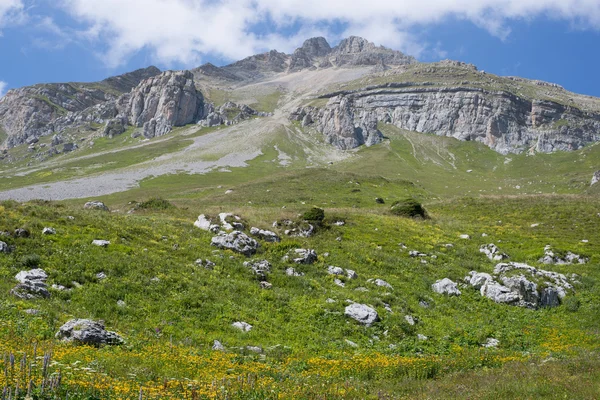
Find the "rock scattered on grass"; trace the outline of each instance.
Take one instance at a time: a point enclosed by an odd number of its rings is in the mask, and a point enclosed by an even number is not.
[[[92,245],[100,247],[108,247],[111,243],[110,241],[104,240],[93,240],[92,243]]]
[[[237,322],[232,323],[232,326],[244,332],[249,332],[253,327],[253,326],[245,322],[241,321],[237,321]]]
[[[43,235],[54,235],[56,234],[56,230],[53,228],[49,227],[45,227],[42,232]]]
[[[480,246],[480,252],[485,254],[491,261],[502,261],[509,258],[506,254],[500,251],[498,247],[494,244],[489,244],[485,245]]]
[[[271,231],[265,230],[260,229],[255,227],[252,227],[250,231],[250,235],[256,236],[263,240],[267,242],[280,242],[281,240],[279,236],[275,233]]]
[[[242,254],[248,256],[255,254],[259,246],[257,241],[249,237],[245,233],[238,231],[234,231],[228,234],[222,232],[217,236],[213,237],[211,241],[211,245],[224,249],[231,250]]]
[[[39,298],[46,298],[51,297],[47,287],[46,281],[48,277],[47,273],[41,269],[33,269],[28,271],[20,271],[14,278],[20,283],[12,289],[10,293],[15,296],[21,299],[28,300]]]
[[[369,326],[380,320],[378,314],[376,310],[364,304],[354,303],[347,306],[344,313],[346,316],[351,318],[364,325]]]
[[[436,281],[432,286],[432,290],[437,293],[442,294],[446,294],[452,296],[461,296],[461,291],[457,288],[457,284],[448,278],[444,278],[444,279]]]
[[[84,208],[84,209],[93,210],[109,211],[109,209],[103,202],[99,201],[92,201],[85,203]]]
[[[107,331],[103,321],[95,321],[87,319],[72,319],[59,328],[59,330],[56,334],[57,339],[68,342],[73,342],[78,344],[99,346],[100,345],[116,345],[124,343],[122,337],[115,332]]]

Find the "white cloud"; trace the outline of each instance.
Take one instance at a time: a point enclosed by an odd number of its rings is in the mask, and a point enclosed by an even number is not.
[[[6,93],[6,89],[8,85],[6,82],[2,81],[0,81],[0,98],[2,98],[5,94]]]
[[[347,0],[61,0],[58,4],[78,22],[88,24],[83,37],[96,43],[104,49],[101,54],[108,66],[117,66],[142,49],[150,49],[156,61],[165,64],[179,62],[188,65],[196,65],[206,53],[233,60],[272,48],[289,52],[306,38],[316,34],[324,35],[331,40],[338,40],[340,35],[332,33],[328,27],[332,23],[342,23],[346,28],[342,35],[361,35],[377,43],[400,49],[417,56],[437,45],[424,44],[414,32],[420,28],[452,18],[471,22],[497,37],[504,40],[510,33],[510,22],[516,20],[526,20],[538,17],[570,21],[592,29],[600,29],[600,1],[596,0],[372,0],[352,3]],[[262,35],[252,34],[252,28],[266,21],[275,24],[275,31]],[[20,3],[18,0],[0,0],[0,4]],[[297,25],[302,27],[298,32]]]
[[[22,0],[0,0],[0,28],[12,22],[16,21],[20,19],[21,13],[24,7]]]

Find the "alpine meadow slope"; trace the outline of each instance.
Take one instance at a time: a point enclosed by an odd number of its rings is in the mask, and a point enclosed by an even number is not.
[[[600,357],[600,182],[600,99],[574,94],[554,84],[486,73],[461,62],[422,63],[406,55],[352,36],[333,47],[323,38],[311,38],[290,55],[273,50],[220,68],[209,63],[189,71],[161,71],[152,67],[96,83],[46,84],[10,91],[0,102],[0,318],[0,384],[3,398],[72,399],[309,399],[600,398]]]

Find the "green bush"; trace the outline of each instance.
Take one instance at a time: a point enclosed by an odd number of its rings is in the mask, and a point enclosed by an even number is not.
[[[414,199],[408,198],[403,200],[395,202],[391,207],[391,213],[398,216],[414,218],[417,217],[426,218],[427,216],[426,211],[420,203]]]
[[[564,305],[568,312],[576,312],[579,310],[580,306],[581,303],[579,299],[575,297],[568,297],[568,298],[564,300]]]
[[[41,258],[39,255],[35,254],[28,254],[30,255],[25,255],[21,260],[21,262],[22,266],[28,268],[33,269],[39,267],[41,264]]]
[[[175,208],[173,204],[166,200],[161,198],[152,198],[136,205],[136,209],[153,210],[165,210]]]
[[[308,221],[321,222],[325,219],[325,214],[323,209],[317,207],[313,207],[312,209],[304,213],[302,217],[303,220]]]

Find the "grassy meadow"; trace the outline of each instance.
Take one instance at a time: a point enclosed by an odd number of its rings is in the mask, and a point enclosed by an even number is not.
[[[279,399],[427,399],[600,398],[600,200],[596,189],[589,189],[591,174],[600,164],[600,146],[592,146],[576,152],[541,155],[500,155],[479,144],[401,131],[391,126],[380,127],[388,139],[381,145],[355,151],[344,160],[321,164],[310,162],[304,150],[276,136],[248,166],[203,174],[171,174],[146,179],[135,189],[102,197],[112,212],[83,210],[85,200],[0,202],[0,232],[28,228],[32,237],[0,236],[15,251],[0,255],[0,385],[5,399]],[[469,271],[492,272],[495,264],[478,251],[481,244],[495,243],[511,260],[578,277],[574,289],[560,307],[534,310],[497,304],[462,282]],[[2,189],[57,180],[102,171],[115,170],[185,148],[196,135],[180,131],[168,139],[130,150],[134,142],[120,138],[96,140],[97,149],[121,151],[89,158],[75,157],[60,170],[41,170],[25,176],[0,179]],[[262,242],[257,254],[251,258],[210,246],[212,234],[192,226],[199,214],[215,215],[229,211],[242,217],[247,227],[275,230],[283,237],[281,243]],[[122,346],[89,347],[61,343],[53,337],[60,326],[72,317],[100,320],[126,340]],[[9,294],[19,271],[38,267],[49,273],[48,284],[63,285],[67,290],[52,290],[49,300],[20,300]],[[325,210],[325,219],[312,238],[290,237],[272,227],[274,221],[297,218],[315,205]],[[588,264],[544,266],[538,262],[548,244],[560,253],[571,251],[589,258]],[[347,300],[372,305],[381,319],[368,328],[344,316]],[[392,215],[391,204],[408,196],[423,203],[429,218],[413,219]],[[270,289],[262,289],[256,276],[242,264],[251,259],[271,262]],[[315,249],[319,258],[313,265],[296,265],[283,258],[297,248]],[[462,296],[450,297],[432,292],[431,285],[442,277],[458,281]],[[346,286],[338,286],[326,269],[331,265],[354,270],[359,278],[338,277]],[[243,333],[230,325],[243,320],[254,328]],[[216,263],[212,271],[196,264],[198,258]],[[278,148],[291,157],[288,165],[280,164]],[[500,340],[497,348],[482,347],[489,337]],[[106,249],[91,244],[95,238],[112,242]],[[393,288],[378,287],[368,280],[383,279]],[[215,339],[224,345],[225,351],[211,350]],[[44,227],[54,227],[56,235],[41,235]],[[304,276],[287,276],[288,267],[293,267]],[[265,110],[278,100],[275,96],[265,100]],[[411,249],[428,256],[410,257]],[[409,325],[407,314],[417,322]]]

